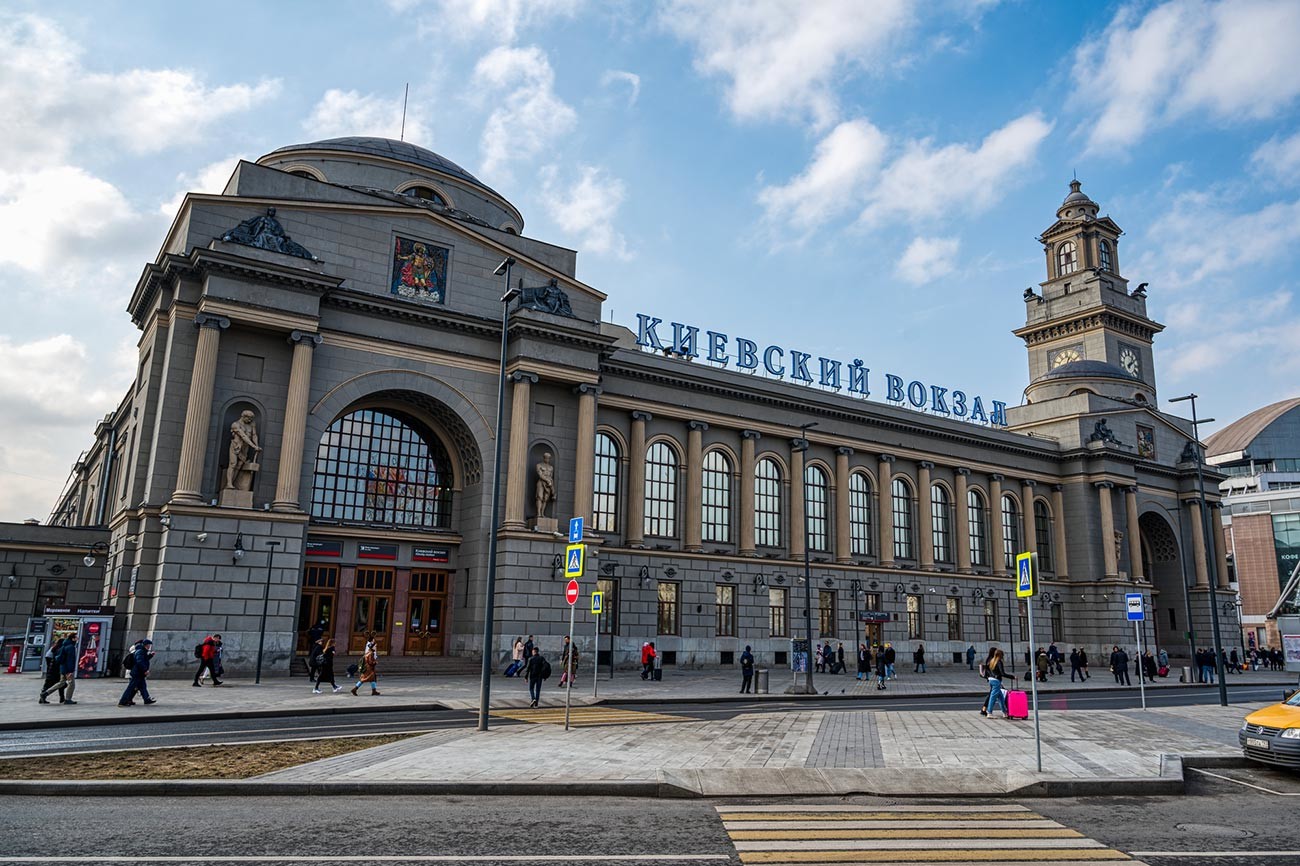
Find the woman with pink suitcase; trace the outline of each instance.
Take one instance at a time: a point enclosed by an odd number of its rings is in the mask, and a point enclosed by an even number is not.
[[[1014,675],[1006,674],[1003,663],[1004,655],[1001,649],[995,648],[985,666],[985,672],[989,685],[989,694],[985,707],[981,709],[980,714],[986,716],[992,716],[995,707],[1001,706],[1003,718],[1011,718],[1008,709],[1008,704],[1003,692],[1003,681],[1009,677],[1014,679]]]

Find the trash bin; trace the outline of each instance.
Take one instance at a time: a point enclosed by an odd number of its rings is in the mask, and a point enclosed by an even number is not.
[[[1181,669],[1181,675],[1180,682],[1189,684],[1193,682],[1193,679],[1191,673],[1191,668],[1187,666],[1183,666]]]
[[[755,694],[769,694],[769,669],[756,669]]]

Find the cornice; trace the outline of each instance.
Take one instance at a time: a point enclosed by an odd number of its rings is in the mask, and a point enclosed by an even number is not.
[[[1164,330],[1164,325],[1145,318],[1126,313],[1113,308],[1094,307],[1089,310],[1073,314],[1067,318],[1032,324],[1013,330],[1013,334],[1024,339],[1027,345],[1033,346],[1104,327],[1124,333],[1150,343],[1156,333]]]

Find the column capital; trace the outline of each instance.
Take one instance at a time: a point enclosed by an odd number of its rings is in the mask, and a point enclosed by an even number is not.
[[[836,455],[850,456],[854,455],[856,451],[852,448],[847,446],[838,446],[835,451]]]
[[[1052,484],[1051,488],[1053,492],[1062,492],[1064,489],[1064,484]]]
[[[919,469],[932,470],[936,467],[934,463],[930,461],[920,461],[917,465]]]
[[[195,316],[194,323],[196,328],[211,328],[220,330],[224,330],[229,328],[231,324],[229,318],[201,312]]]
[[[886,453],[882,453],[877,456],[880,463],[893,463],[896,459],[894,455]]]
[[[1216,501],[1209,501],[1207,500],[1206,504],[1209,509],[1214,510],[1220,510],[1224,507],[1222,501],[1214,500]]]
[[[971,475],[971,470],[966,467],[956,467],[954,470],[955,475],[963,476],[967,477]]]
[[[709,425],[705,422],[696,420],[687,421],[688,430],[695,431],[706,431],[709,429]]]
[[[1022,479],[1021,482],[1022,487],[1026,487],[1031,488],[1037,486],[1037,481],[1033,479]]]
[[[811,442],[805,438],[795,437],[788,440],[792,448],[794,453],[805,453],[811,446]]]
[[[1139,488],[1135,485],[1131,485],[1123,488],[1125,493],[1129,495],[1134,496],[1139,492]]]
[[[322,343],[323,337],[317,333],[308,332],[297,330],[293,330],[286,341],[294,345],[301,344],[309,348],[314,348]]]
[[[1094,487],[1100,490],[1105,489],[1113,489],[1115,485],[1109,481],[1100,481],[1098,482],[1094,482]]]
[[[591,395],[598,398],[603,392],[603,388],[593,384],[587,383],[583,383],[573,387],[572,392],[577,395]]]
[[[752,440],[756,441],[762,438],[762,434],[754,430],[746,429],[741,431],[741,435],[743,439]]]
[[[537,374],[521,371],[517,371],[510,374],[511,381],[518,383],[526,381],[531,384],[537,384],[539,381],[539,377]]]
[[[993,473],[987,476],[990,482],[996,482],[1000,483],[1005,480],[1005,476],[1001,474],[997,473]]]
[[[643,411],[634,411],[630,413],[633,421],[647,422],[652,420],[653,416],[651,413]]]

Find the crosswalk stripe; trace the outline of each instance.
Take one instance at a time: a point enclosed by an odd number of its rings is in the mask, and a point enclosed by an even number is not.
[[[783,811],[778,812],[748,813],[722,812],[721,816],[723,821],[813,821],[826,822],[871,820],[907,823],[918,820],[983,821],[1003,822],[1023,819],[1027,813],[951,813],[939,811],[915,812],[902,814],[885,811],[859,812],[846,812],[838,810],[821,813],[798,813]]]
[[[851,829],[835,827],[824,829],[800,830],[742,830],[730,831],[731,839],[738,841],[782,840],[853,840],[882,839],[965,839],[971,836],[969,829]],[[1083,835],[1077,831],[1066,828],[1026,829],[1012,828],[981,829],[979,836],[989,839],[1027,839],[1078,838]]]
[[[771,866],[778,864],[796,864],[800,866],[822,866],[822,864],[867,863],[879,866],[898,864],[972,864],[991,866],[998,864],[1052,863],[1056,866],[1075,864],[1123,863],[1127,866],[1137,866],[1134,862],[1121,852],[1111,849],[1067,850],[1058,851],[1026,849],[1020,850],[938,850],[929,849],[914,851],[860,851],[760,852],[740,854],[741,864],[765,864]]]
[[[872,806],[847,804],[823,805],[783,805],[777,807],[780,811],[788,813],[805,812],[810,813],[833,812],[870,812],[891,813],[940,812],[956,814],[969,812],[988,813],[1015,812],[1024,813],[1032,812],[1028,807],[1015,804],[965,805],[918,805]],[[728,804],[715,807],[720,812],[732,813],[777,811],[770,805],[735,805]]]
[[[892,823],[901,829],[929,830],[936,829],[979,829],[983,830],[998,829],[1059,829],[1062,825],[1048,819],[1028,819],[984,820],[972,818],[965,820],[916,820]],[[785,821],[724,821],[723,826],[727,831],[774,830],[793,830],[807,826],[805,822]],[[831,822],[819,822],[828,824],[828,831],[864,829],[877,829],[882,827],[882,820],[846,820]]]
[[[908,839],[858,839],[848,840],[820,839],[798,840],[798,849],[802,851],[858,850],[892,850],[896,851],[947,848],[971,850],[1006,850],[1007,843],[1000,839],[977,838],[969,835],[960,838],[959,846],[950,840]],[[1106,847],[1097,841],[1084,837],[1071,838],[1032,839],[1034,849],[1038,850],[1055,849],[1092,849]],[[791,848],[787,840],[773,841],[732,841],[738,852],[783,851]]]

